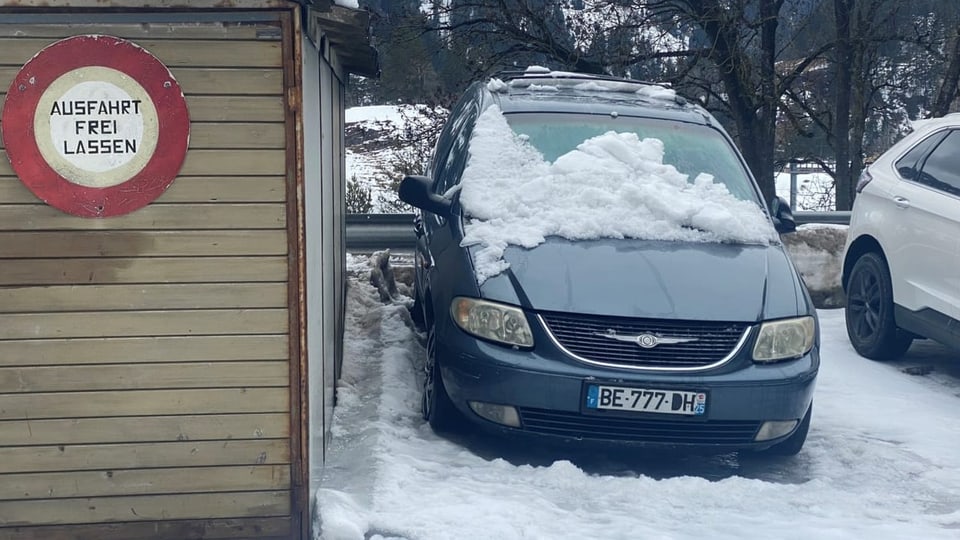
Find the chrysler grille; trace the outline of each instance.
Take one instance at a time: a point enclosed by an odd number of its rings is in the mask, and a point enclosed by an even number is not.
[[[582,360],[589,362],[626,367],[658,369],[697,369],[717,365],[732,356],[744,339],[751,326],[745,323],[657,320],[653,319],[639,319],[555,313],[540,313],[541,317],[548,331],[559,344],[570,353]],[[643,348],[636,343],[609,338],[613,334],[620,336],[637,336],[648,334],[660,337],[682,338],[683,343],[662,343],[652,348]]]
[[[694,444],[739,445],[752,443],[761,423],[756,421],[700,421],[681,419],[658,419],[605,415],[588,415],[563,411],[523,408],[519,409],[524,431],[580,439],[671,444]]]

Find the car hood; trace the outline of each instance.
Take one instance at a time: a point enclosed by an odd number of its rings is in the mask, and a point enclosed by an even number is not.
[[[510,266],[506,271],[485,281],[480,288],[481,296],[487,299],[522,306],[533,311],[552,311],[626,317],[749,322],[809,313],[811,308],[802,284],[782,245],[743,245],[619,239],[572,241],[552,237],[532,250],[510,245],[503,256]]]

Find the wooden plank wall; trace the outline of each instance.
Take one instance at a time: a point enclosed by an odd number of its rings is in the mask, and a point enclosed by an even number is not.
[[[199,537],[288,537],[291,533],[290,360],[288,295],[287,178],[282,46],[275,26],[272,39],[258,39],[258,26],[234,24],[0,25],[0,106],[19,67],[49,43],[76,34],[103,33],[133,40],[165,62],[184,89],[192,122],[190,148],[180,176],[157,202],[126,216],[99,220],[73,217],[40,203],[17,179],[0,144],[0,538],[148,537],[190,538]]]

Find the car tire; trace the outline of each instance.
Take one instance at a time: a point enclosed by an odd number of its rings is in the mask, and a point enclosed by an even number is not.
[[[421,302],[419,292],[415,290],[413,304],[410,308],[411,319],[418,331],[423,331],[425,324],[425,319],[423,307],[423,303]]]
[[[796,430],[785,440],[771,447],[761,451],[761,455],[772,457],[789,457],[798,454],[801,450],[804,444],[808,434],[812,416],[812,402]]]
[[[880,255],[874,252],[869,252],[861,256],[854,265],[849,277],[845,310],[846,326],[848,337],[855,350],[862,356],[874,360],[891,360],[902,356],[911,345],[913,337],[898,328],[895,321],[891,279],[887,264]]]
[[[426,348],[427,354],[425,369],[425,375],[421,401],[422,415],[436,433],[448,433],[454,431],[461,423],[461,416],[446,391],[441,372],[437,360],[437,352],[436,333],[432,324],[428,332]]]

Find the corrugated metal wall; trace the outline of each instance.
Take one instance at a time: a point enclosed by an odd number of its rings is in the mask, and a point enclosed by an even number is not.
[[[311,240],[306,244],[308,309],[307,336],[309,365],[309,395],[310,419],[309,460],[312,467],[310,493],[314,494],[319,485],[325,449],[330,442],[336,383],[339,377],[343,355],[344,318],[346,285],[345,272],[345,150],[343,128],[345,85],[334,53],[328,47],[318,50],[305,35],[303,42],[305,66],[303,84],[305,148],[320,148],[318,153],[306,153],[304,181],[306,235]]]
[[[104,33],[132,40],[165,62],[184,89],[192,122],[190,148],[180,176],[156,202],[131,214],[109,219],[85,219],[64,214],[40,202],[19,182],[0,146],[0,537],[59,537],[49,530],[22,526],[194,520],[207,522],[149,529],[150,535],[232,537],[287,537],[291,532],[290,334],[287,131],[284,98],[284,59],[278,24],[163,24],[27,25],[0,24],[0,92],[5,92],[20,66],[49,43],[75,34]],[[101,537],[132,537],[129,527]]]

